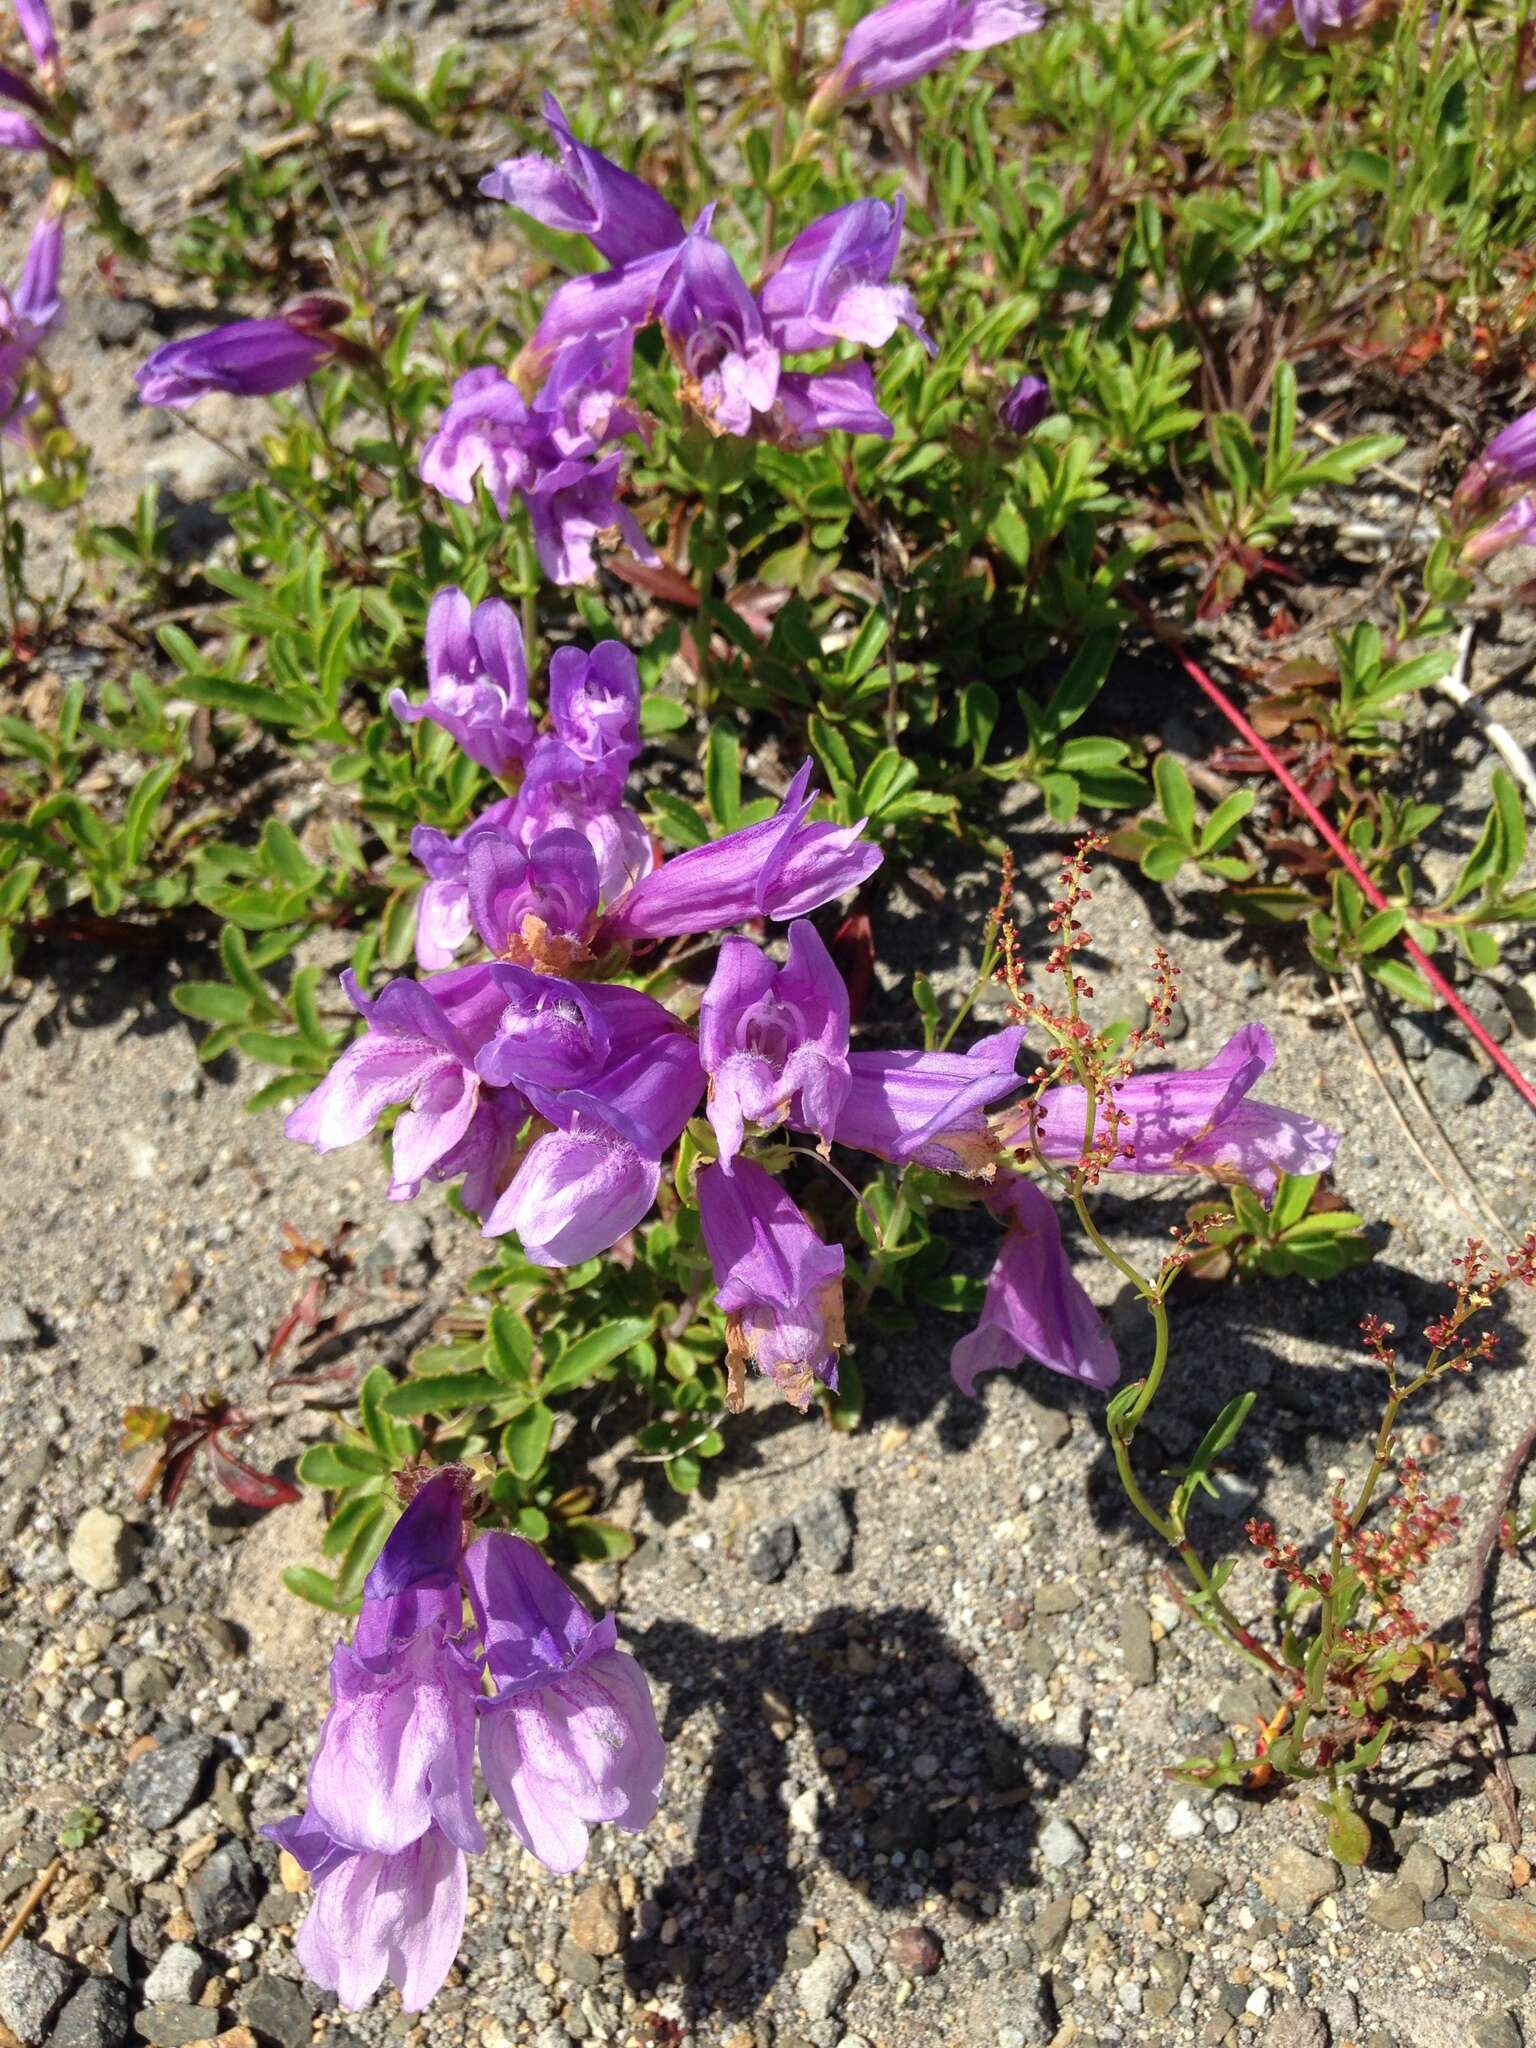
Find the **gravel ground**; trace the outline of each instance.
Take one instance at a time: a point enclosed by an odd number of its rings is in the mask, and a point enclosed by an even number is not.
[[[304,1986],[291,1951],[302,1906],[256,1829],[294,1804],[321,1715],[333,1623],[282,1590],[281,1567],[316,1558],[321,1521],[310,1505],[256,1518],[193,1480],[169,1518],[135,1503],[120,1411],[215,1384],[252,1405],[282,1400],[263,1354],[299,1283],[280,1263],[283,1221],[320,1240],[351,1219],[360,1278],[336,1352],[363,1365],[401,1360],[454,1299],[478,1247],[437,1196],[392,1212],[373,1150],[316,1160],[239,1106],[255,1075],[199,1070],[162,966],[61,954],[32,961],[33,986],[0,1017],[0,1359],[0,1922],[54,1872],[23,1936],[0,1961],[0,2045],[466,2043],[704,2044],[704,2048],[1020,2048],[1235,2041],[1270,2048],[1520,2048],[1536,1936],[1527,1865],[1501,1845],[1471,1770],[1425,1747],[1395,1752],[1372,1809],[1376,1848],[1364,1873],[1341,1871],[1305,1798],[1204,1797],[1163,1774],[1271,1707],[1170,1598],[1158,1558],[1120,1506],[1094,1405],[1043,1374],[995,1377],[964,1402],[944,1367],[957,1326],[936,1315],[897,1339],[856,1332],[870,1412],[850,1439],[755,1399],[700,1494],[684,1505],[621,1464],[616,1512],[643,1540],[629,1565],[589,1575],[657,1685],[672,1746],[663,1814],[643,1839],[603,1833],[578,1878],[551,1879],[498,1828],[474,1871],[462,1962],[426,2018],[402,2015],[392,1994],[352,2016]],[[1305,1538],[1376,1424],[1378,1390],[1352,1339],[1367,1308],[1414,1329],[1440,1304],[1439,1281],[1469,1222],[1411,1151],[1319,984],[1284,949],[1270,956],[1204,909],[1106,870],[1092,920],[1106,1014],[1134,1014],[1139,967],[1161,935],[1184,969],[1182,1062],[1203,1059],[1250,1017],[1272,1027],[1281,1053],[1266,1093],[1343,1127],[1336,1182],[1381,1245],[1374,1264],[1327,1287],[1272,1283],[1180,1295],[1172,1383],[1137,1447],[1147,1469],[1184,1460],[1219,1403],[1248,1386],[1263,1396],[1197,1529],[1209,1552],[1231,1552],[1255,1508]],[[260,80],[276,31],[232,6],[145,5],[75,12],[90,34],[107,174],[174,196],[215,169],[234,139],[277,132]],[[223,480],[202,442],[130,409],[130,366],[191,311],[84,287],[57,360],[75,373],[74,416],[105,464],[103,513],[124,508],[155,461],[193,514]],[[1405,1019],[1408,1068],[1511,1227],[1530,1220],[1531,1126],[1450,1033]],[[1531,1404],[1525,1304],[1514,1302],[1498,1363],[1420,1410],[1437,1489],[1462,1492],[1472,1533]],[[416,28],[426,55],[451,36],[497,35],[530,77],[578,63],[570,16],[531,8],[318,5],[303,26],[345,69],[390,27]],[[871,1028],[905,1028],[899,997],[917,964],[962,987],[993,882],[946,873],[947,907],[896,886],[875,914],[881,986]],[[448,318],[514,259],[492,216],[427,204],[436,172],[416,162],[395,192],[401,289],[429,282]],[[1536,1590],[1518,1558],[1500,1566],[1493,1616],[1493,1686],[1509,1712],[1517,1782],[1536,1790]],[[1436,720],[1424,743],[1426,784],[1451,797],[1443,860],[1475,825],[1488,767],[1479,737]],[[1198,1188],[1191,1182],[1107,1193],[1100,1213],[1122,1249],[1153,1260]],[[1116,715],[1198,758],[1213,734],[1165,714],[1166,679],[1132,663],[1116,685]],[[1031,941],[1059,838],[1024,792],[1008,805]],[[1536,1060],[1536,990],[1517,957],[1487,1015],[1527,1066]],[[1418,1605],[1438,1628],[1459,1629],[1471,1535],[1427,1574]],[[281,1469],[327,1421],[313,1409],[260,1426],[250,1454]],[[1084,1262],[1133,1371],[1146,1342],[1133,1309]],[[1243,1613],[1263,1616],[1273,1588],[1246,1564],[1233,1588]],[[1493,707],[1529,740],[1531,693],[1521,685]],[[1480,679],[1514,666],[1514,637],[1478,651]],[[84,1845],[58,1849],[82,1805],[104,1824]],[[1361,521],[1388,534],[1400,501],[1366,500]],[[971,1233],[956,1252],[979,1271],[988,1246]],[[1355,541],[1370,575],[1391,542]],[[1439,1145],[1389,1064],[1404,1112]]]

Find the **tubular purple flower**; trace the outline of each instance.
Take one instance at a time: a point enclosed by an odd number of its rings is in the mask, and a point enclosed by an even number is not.
[[[699,1049],[709,1081],[708,1117],[719,1141],[721,1167],[728,1173],[743,1142],[747,1121],[769,1128],[787,1119],[796,1129],[812,1131],[827,1145],[849,1088],[849,1003],[845,984],[819,935],[807,921],[790,925],[787,964],[777,967],[754,941],[734,935],[722,941],[715,970],[699,1009]]]
[[[1490,441],[1479,460],[1470,467],[1455,490],[1455,504],[1470,511],[1507,492],[1536,483],[1536,407],[1520,415]]]
[[[468,901],[473,924],[485,946],[499,959],[548,974],[560,974],[591,956],[587,944],[597,923],[599,885],[596,858],[586,837],[574,831],[558,830],[535,840],[528,852],[501,834],[481,835],[469,846],[466,870]]]
[[[913,330],[932,354],[937,352],[925,330],[910,289],[888,283],[900,248],[905,202],[899,198],[893,203],[868,198],[843,206],[813,222],[782,251],[757,294],[766,334],[783,355],[820,350],[840,340],[876,347],[885,344],[901,325]]]
[[[437,1163],[429,1177],[439,1181],[460,1179],[459,1196],[465,1208],[476,1217],[485,1218],[507,1188],[520,1156],[519,1140],[532,1115],[529,1103],[516,1089],[495,1089],[482,1084],[477,1111],[463,1139]]]
[[[542,109],[559,153],[560,163],[532,154],[506,160],[481,180],[479,190],[488,197],[503,200],[550,229],[584,235],[611,265],[624,265],[640,257],[676,246],[685,232],[676,212],[653,188],[573,136],[555,95],[546,93]]]
[[[1050,392],[1046,381],[1038,376],[1026,374],[1020,377],[1005,395],[998,407],[999,420],[1009,433],[1021,437],[1031,433],[1047,415],[1050,409]]]
[[[633,1658],[617,1650],[613,1616],[594,1620],[533,1546],[516,1536],[494,1531],[474,1542],[465,1559],[465,1574],[496,1694],[480,1704],[480,1762],[489,1790],[524,1846],[555,1872],[574,1871],[586,1857],[590,1828],[606,1821],[632,1833],[644,1828],[657,1811],[666,1753],[645,1678]]]
[[[818,444],[829,432],[838,431],[892,438],[893,424],[876,400],[871,366],[862,361],[852,361],[818,373],[784,372],[779,379],[775,417],[777,441],[790,448],[803,449]]]
[[[13,295],[0,290],[0,426],[14,438],[19,438],[19,424],[37,401],[22,396],[21,379],[26,366],[38,352],[47,334],[61,322],[63,310],[60,288],[64,234],[62,217],[46,209],[34,228],[20,278]]]
[[[1045,9],[1035,0],[891,0],[859,20],[846,39],[834,70],[817,91],[809,112],[816,119],[838,106],[900,89],[937,69],[964,52],[983,50],[1041,28]]]
[[[422,704],[413,704],[399,687],[390,693],[389,706],[407,724],[429,719],[449,732],[465,754],[495,775],[504,776],[523,761],[533,739],[533,722],[528,709],[528,676],[520,628],[513,608],[502,600],[489,597],[473,608],[463,590],[452,587],[436,593],[429,610],[426,633],[428,696]]]
[[[168,343],[155,351],[135,373],[140,399],[144,404],[184,410],[211,391],[240,396],[269,396],[303,383],[335,354],[340,344],[336,335],[298,326],[283,317],[234,322],[188,339]]]
[[[546,574],[562,588],[592,580],[596,573],[595,541],[610,535],[623,542],[641,562],[654,565],[660,559],[633,515],[618,495],[624,463],[623,453],[616,452],[593,462],[568,462],[542,474],[526,500],[537,555]]]
[[[505,796],[487,807],[455,838],[437,828],[419,825],[411,829],[411,853],[429,876],[418,897],[415,951],[417,963],[426,970],[448,968],[473,929],[469,906],[467,878],[468,848],[475,837],[507,838],[517,799]]]
[[[1367,26],[1380,10],[1380,0],[1254,0],[1249,26],[1254,32],[1267,38],[1277,35],[1292,17],[1308,47],[1339,40]]]
[[[362,995],[349,969],[342,975],[343,990],[367,1023],[365,1034],[346,1047],[325,1079],[287,1116],[285,1135],[324,1153],[356,1142],[368,1134],[391,1104],[410,1104],[394,1126],[391,1200],[411,1200],[426,1177],[444,1177],[444,1163],[467,1136],[479,1105],[480,1082],[474,1066],[475,1054],[493,1029],[502,1004],[485,966],[471,966],[416,981],[397,978],[372,1001]]]
[[[697,228],[685,239],[660,294],[657,309],[669,349],[681,372],[683,399],[715,434],[750,435],[757,416],[772,414],[780,372],[780,352],[766,336],[758,306],[726,249]]]
[[[447,1467],[427,1479],[404,1508],[365,1581],[362,1605],[354,1635],[354,1649],[368,1658],[383,1657],[394,1643],[435,1627],[457,1635],[462,1624],[462,1600],[459,1588],[459,1566],[464,1547],[463,1468]]]
[[[582,340],[632,336],[655,318],[657,298],[676,261],[676,249],[668,247],[612,270],[575,277],[558,287],[547,302],[532,338],[519,356],[515,369],[520,380],[536,380],[566,347]]]
[[[1059,1218],[1048,1196],[1027,1179],[1009,1175],[987,1197],[987,1206],[1007,1225],[1007,1234],[989,1279],[985,1306],[977,1327],[952,1347],[951,1371],[962,1392],[972,1396],[979,1373],[1015,1367],[1027,1357],[1059,1373],[1104,1389],[1113,1384],[1120,1372],[1118,1356],[1095,1307],[1073,1273],[1063,1247]]]
[[[534,746],[509,831],[525,851],[550,831],[566,829],[582,833],[592,847],[598,866],[600,903],[605,907],[617,900],[636,880],[650,872],[655,862],[655,850],[639,815],[623,802],[610,765],[596,766],[582,760],[563,740],[545,735]]]
[[[607,1250],[641,1221],[656,1199],[661,1171],[658,1160],[645,1158],[604,1123],[577,1116],[569,1129],[548,1132],[533,1143],[510,1185],[484,1219],[481,1233],[489,1238],[516,1232],[526,1256],[534,1263],[556,1267],[578,1264]]]
[[[453,502],[473,506],[476,478],[482,478],[498,512],[506,518],[514,491],[524,490],[534,471],[525,446],[528,436],[528,406],[521,392],[495,368],[482,365],[456,379],[447,409],[423,452],[419,468],[422,481]]]
[[[310,1873],[314,1895],[294,1948],[301,1966],[318,1986],[335,1992],[341,2005],[351,2011],[367,2004],[387,1977],[397,1988],[406,2011],[421,2011],[442,1987],[462,1940],[467,1901],[467,1863],[465,1855],[435,1826],[398,1854],[356,1853],[335,1842],[306,1815],[264,1827],[263,1831]]]
[[[26,152],[43,152],[49,147],[46,138],[34,122],[25,114],[7,109],[0,109],[0,148]]]
[[[1528,494],[1515,500],[1490,524],[1476,531],[1464,546],[1461,559],[1468,565],[1479,565],[1510,546],[1536,547],[1536,496]]]
[[[19,27],[45,83],[50,91],[56,90],[61,79],[60,53],[55,30],[47,0],[16,0],[16,11]]]
[[[48,104],[45,98],[28,80],[8,66],[0,64],[0,98],[7,99],[35,113],[47,114]]]
[[[819,1384],[837,1388],[837,1350],[845,1340],[842,1281],[845,1260],[841,1246],[825,1244],[775,1178],[750,1160],[738,1159],[732,1172],[713,1164],[699,1172],[697,1187],[701,1229],[715,1277],[716,1298],[727,1319],[728,1404],[735,1412],[742,1406],[744,1369],[749,1362],[774,1383],[794,1406],[807,1408]]]
[[[1275,1061],[1275,1047],[1268,1029],[1256,1023],[1242,1027],[1204,1068],[1133,1076],[1114,1089],[1120,1151],[1106,1163],[1113,1170],[1149,1174],[1205,1173],[1223,1182],[1246,1181],[1268,1203],[1281,1172],[1303,1175],[1323,1172],[1331,1164],[1339,1134],[1324,1124],[1284,1108],[1247,1099],[1253,1086]],[[1041,1156],[1054,1162],[1074,1163],[1082,1153],[1088,1102],[1083,1088],[1073,1084],[1048,1091],[1035,1126]],[[997,1133],[1004,1146],[1028,1146],[1034,1105],[1025,1104],[998,1119]]]
[[[809,791],[810,763],[805,763],[795,777],[775,818],[727,834],[716,842],[682,852],[636,884],[608,918],[604,935],[617,943],[709,932],[763,917],[783,922],[806,914],[863,883],[882,862],[880,849],[862,838],[864,820],[848,828],[808,821],[815,798]]]
[[[635,657],[623,643],[606,639],[588,651],[569,646],[559,649],[551,659],[549,673],[550,717],[556,735],[589,769],[612,776],[621,786],[640,750],[641,687]]]
[[[1001,1147],[983,1112],[988,1104],[1018,1086],[1017,1057],[1025,1035],[1020,1027],[1008,1027],[981,1040],[964,1055],[913,1050],[853,1053],[849,1059],[850,1087],[833,1132],[835,1142],[894,1162],[977,1176],[990,1175]]]

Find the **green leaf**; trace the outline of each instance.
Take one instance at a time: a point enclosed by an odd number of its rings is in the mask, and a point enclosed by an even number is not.
[[[390,1468],[390,1459],[384,1452],[344,1442],[325,1442],[308,1446],[299,1461],[297,1474],[303,1483],[328,1490],[345,1490],[367,1480],[376,1479]]]
[[[577,1341],[560,1354],[546,1370],[538,1383],[540,1393],[545,1398],[580,1386],[651,1332],[652,1320],[631,1317],[618,1320],[600,1327]]]
[[[507,1390],[498,1378],[486,1371],[464,1371],[418,1376],[393,1386],[381,1399],[380,1407],[388,1416],[408,1419],[426,1415],[441,1417],[452,1415],[465,1408],[488,1404],[503,1397]]]
[[[590,1517],[578,1517],[562,1524],[563,1533],[579,1556],[594,1562],[621,1560],[633,1555],[636,1539],[630,1530],[603,1519]]]
[[[1047,741],[1058,738],[1085,713],[1102,688],[1119,645],[1119,628],[1108,628],[1091,633],[1079,649],[1044,708],[1036,713],[1039,735]]]
[[[1257,1397],[1255,1391],[1247,1391],[1225,1405],[1202,1439],[1177,1490],[1181,1514],[1188,1505],[1197,1486],[1208,1483],[1208,1474],[1214,1462],[1238,1435]]]
[[[1186,849],[1175,840],[1170,838],[1155,840],[1144,848],[1138,863],[1140,869],[1149,879],[1160,882],[1169,880],[1176,874],[1188,856]]]
[[[1321,1175],[1294,1175],[1283,1172],[1279,1178],[1270,1209],[1270,1226],[1275,1235],[1281,1235],[1305,1218]]]
[[[193,981],[179,984],[171,990],[171,1004],[181,1014],[204,1022],[246,1024],[250,1019],[251,1003],[248,994],[228,984]]]
[[[705,778],[707,798],[712,816],[722,831],[734,830],[737,824],[741,805],[740,741],[734,729],[718,721],[711,727],[706,751]]]
[[[365,1375],[359,1387],[359,1416],[364,1430],[381,1455],[392,1465],[401,1453],[400,1437],[383,1406],[384,1398],[396,1383],[386,1367],[376,1366]]]
[[[1161,810],[1170,828],[1183,847],[1195,847],[1196,807],[1192,788],[1186,771],[1176,756],[1165,751],[1158,754],[1153,764],[1153,780]]]
[[[1367,960],[1364,970],[1401,1000],[1425,1010],[1436,1010],[1439,1005],[1439,998],[1419,970],[1407,962],[1393,958]]]
[[[1393,906],[1376,912],[1364,921],[1355,940],[1361,954],[1368,954],[1389,943],[1399,935],[1406,921],[1406,912],[1402,907]]]
[[[168,761],[152,769],[139,780],[125,808],[122,828],[123,864],[125,870],[132,870],[140,865],[147,849],[159,809],[180,767],[179,761]]]
[[[285,1567],[282,1574],[283,1583],[291,1593],[330,1612],[348,1614],[355,1612],[359,1603],[357,1599],[343,1596],[334,1581],[314,1566]]]
[[[1329,1851],[1338,1862],[1353,1867],[1363,1866],[1369,1857],[1372,1845],[1371,1831],[1368,1822],[1352,1808],[1342,1806],[1328,1810],[1327,1836]]]
[[[526,1481],[534,1478],[542,1466],[547,1455],[555,1420],[554,1412],[540,1399],[507,1424],[501,1439],[503,1456],[519,1478]]]
[[[501,1381],[514,1386],[527,1386],[530,1382],[535,1346],[533,1334],[523,1318],[504,1305],[498,1305],[492,1309],[488,1320],[486,1362],[488,1369]]]
[[[1200,850],[1204,855],[1219,852],[1239,829],[1242,821],[1251,811],[1256,800],[1256,792],[1249,788],[1233,792],[1221,801],[1207,819],[1200,837]]]

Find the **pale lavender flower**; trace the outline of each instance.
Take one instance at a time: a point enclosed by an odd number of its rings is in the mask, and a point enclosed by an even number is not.
[[[1001,423],[1010,434],[1020,437],[1028,435],[1047,415],[1050,409],[1050,392],[1047,382],[1038,376],[1025,374],[1014,383],[999,404],[998,413]]]
[[[411,853],[429,876],[418,897],[415,954],[418,965],[429,970],[449,967],[473,930],[468,893],[468,847],[477,836],[507,838],[517,799],[503,796],[480,813],[455,838],[435,827],[419,825],[411,829]]]
[[[837,1388],[837,1350],[845,1340],[842,1281],[845,1260],[842,1246],[825,1244],[777,1181],[751,1160],[737,1159],[733,1172],[712,1164],[699,1173],[697,1185],[701,1229],[716,1281],[716,1299],[727,1318],[728,1401],[733,1410],[741,1408],[744,1365],[753,1364],[798,1408],[807,1408],[819,1384]]]
[[[1006,1235],[989,1279],[985,1305],[977,1328],[956,1343],[951,1352],[951,1372],[963,1393],[974,1394],[976,1377],[985,1371],[1015,1368],[1026,1356],[1054,1371],[1104,1389],[1114,1383],[1121,1371],[1115,1348],[1094,1305],[1074,1275],[1063,1247],[1059,1218],[1049,1197],[1029,1180],[1009,1174],[987,1195],[987,1206],[1006,1224]]]
[[[752,940],[734,935],[723,940],[699,1013],[699,1052],[709,1080],[708,1117],[719,1141],[721,1166],[728,1172],[742,1145],[748,1121],[768,1128],[786,1120],[796,1129],[813,1132],[827,1145],[849,1087],[849,1003],[845,983],[814,926],[802,920],[790,925],[787,964],[777,967]]]
[[[465,754],[497,776],[504,776],[521,764],[533,740],[534,726],[528,707],[528,676],[521,632],[513,608],[503,600],[489,597],[473,608],[463,590],[452,587],[436,593],[429,610],[426,633],[428,696],[421,705],[413,704],[399,687],[390,693],[389,706],[407,724],[429,719],[448,731]]]
[[[1038,0],[891,0],[862,18],[848,34],[833,72],[815,94],[811,110],[813,117],[840,105],[902,89],[968,51],[980,51],[1039,29],[1046,17]]]
[[[26,114],[8,109],[0,109],[0,148],[26,152],[41,152],[48,148],[47,138]]]
[[[863,360],[840,363],[827,370],[813,373],[783,371],[779,379],[775,417],[777,441],[788,448],[803,449],[816,445],[833,431],[875,435],[889,440],[894,432],[893,424],[876,399],[872,370]]]
[[[1281,1172],[1302,1175],[1322,1173],[1331,1164],[1340,1134],[1320,1122],[1281,1107],[1248,1099],[1253,1086],[1275,1061],[1275,1047],[1268,1029],[1254,1022],[1239,1030],[1204,1068],[1132,1076],[1114,1087],[1112,1096],[1119,1118],[1116,1155],[1105,1163],[1112,1170],[1149,1174],[1205,1174],[1223,1182],[1244,1181],[1268,1202]],[[1081,1156],[1087,1121],[1087,1092],[1074,1083],[1049,1090],[1037,1107],[1027,1104],[997,1120],[997,1135],[1005,1145],[1028,1146],[1032,1127],[1043,1158],[1070,1165]]]
[[[1472,535],[1463,548],[1462,558],[1468,565],[1479,565],[1509,546],[1536,547],[1536,496],[1528,494],[1513,501],[1495,520]]]
[[[487,1787],[523,1845],[552,1871],[573,1872],[586,1857],[590,1828],[606,1821],[632,1833],[646,1827],[657,1809],[666,1755],[646,1680],[633,1658],[617,1650],[613,1616],[594,1620],[533,1546],[517,1536],[494,1531],[479,1538],[467,1552],[464,1572],[496,1694],[480,1703],[479,1756]]]
[[[910,289],[888,282],[900,248],[905,202],[898,198],[894,203],[864,198],[837,209],[812,223],[781,252],[757,294],[765,331],[782,355],[791,355],[825,348],[841,340],[879,348],[902,326],[909,327],[934,354]]]
[[[64,238],[63,219],[46,210],[34,228],[20,279],[13,294],[0,289],[0,423],[11,437],[19,439],[18,426],[37,401],[23,396],[21,380],[26,367],[37,354],[48,333],[58,326],[64,312],[60,288]]]
[[[1277,35],[1292,18],[1308,47],[1338,40],[1368,25],[1379,10],[1380,0],[1254,0],[1249,25],[1255,33],[1267,37]]]
[[[333,333],[281,317],[233,322],[196,336],[162,345],[140,366],[135,375],[141,403],[183,410],[212,391],[241,396],[269,396],[303,383],[336,354],[341,341]]]
[[[678,244],[685,231],[673,208],[654,189],[573,135],[554,94],[546,93],[543,103],[544,118],[555,140],[560,162],[532,154],[505,160],[481,180],[479,190],[487,196],[507,202],[551,229],[583,235],[615,267]]]
[[[856,1052],[849,1057],[850,1087],[832,1133],[836,1142],[892,1161],[975,1176],[990,1174],[1001,1147],[984,1114],[986,1106],[1018,1086],[1017,1058],[1024,1034],[1020,1027],[1008,1027],[981,1040],[964,1054],[915,1050]]]
[[[668,347],[682,375],[682,397],[714,432],[745,436],[751,434],[759,417],[772,415],[780,372],[780,352],[766,335],[760,309],[726,249],[697,229],[686,238],[660,293],[657,309]]]
[[[551,659],[549,677],[550,718],[556,735],[589,770],[611,776],[621,787],[640,748],[641,687],[635,657],[621,641],[604,640],[588,651],[569,646],[559,649]]]
[[[847,827],[808,821],[815,798],[809,789],[810,763],[805,763],[794,778],[775,817],[677,855],[635,885],[607,920],[606,935],[617,943],[706,932],[734,926],[760,916],[784,922],[807,913],[864,882],[882,862],[881,851],[862,837],[864,820]]]
[[[553,1130],[535,1140],[506,1190],[484,1219],[482,1234],[490,1238],[516,1233],[528,1260],[554,1268],[578,1264],[607,1250],[639,1224],[656,1199],[661,1177],[660,1161],[643,1156],[602,1121],[577,1116],[569,1130]]]
[[[581,833],[590,843],[597,861],[600,903],[606,908],[655,866],[655,849],[638,814],[624,802],[611,763],[593,764],[583,760],[560,738],[547,734],[535,744],[508,831],[526,851],[549,832],[566,829]]]
[[[478,835],[469,845],[466,866],[468,903],[474,927],[487,949],[499,959],[557,975],[591,956],[587,943],[597,923],[599,884],[596,858],[587,837],[571,830],[556,830],[536,839],[527,851],[500,833]]]

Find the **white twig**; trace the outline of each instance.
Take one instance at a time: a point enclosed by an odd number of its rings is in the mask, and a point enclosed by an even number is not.
[[[1455,669],[1434,686],[1470,718],[1501,757],[1523,791],[1528,806],[1536,813],[1536,772],[1528,756],[1508,729],[1490,715],[1466,680],[1476,626],[1470,624],[1463,629]]]

